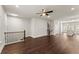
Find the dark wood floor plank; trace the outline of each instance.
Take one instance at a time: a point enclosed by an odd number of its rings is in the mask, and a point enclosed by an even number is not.
[[[71,53],[79,53],[79,35],[69,36],[63,34],[54,36],[46,37],[48,36],[36,38],[35,39],[33,38],[26,38],[25,42],[19,42],[14,44],[6,45],[3,50],[2,53],[3,54],[58,54],[62,53],[60,54]]]

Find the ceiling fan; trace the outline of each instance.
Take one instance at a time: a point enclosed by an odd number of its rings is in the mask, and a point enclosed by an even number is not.
[[[54,10],[46,11],[46,9],[42,9],[41,13],[37,13],[35,14],[40,14],[40,16],[49,16],[49,13],[52,13],[53,11]]]

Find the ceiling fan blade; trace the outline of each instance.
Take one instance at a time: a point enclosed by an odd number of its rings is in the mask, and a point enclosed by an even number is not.
[[[46,13],[47,17],[49,14]]]
[[[38,14],[42,14],[40,13],[35,13]]]
[[[42,15],[43,14],[39,15],[42,16]]]
[[[51,11],[47,11],[46,13],[52,13],[53,11],[52,9]]]
[[[40,12],[35,14],[39,14],[41,16],[49,16],[49,13],[52,13],[53,11],[54,10],[46,11],[46,9],[42,9],[41,14]]]

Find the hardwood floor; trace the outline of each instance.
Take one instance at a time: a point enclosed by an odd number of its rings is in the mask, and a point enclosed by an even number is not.
[[[59,35],[47,37],[42,37],[33,39],[35,38],[26,38],[25,42],[21,42],[13,44],[7,45],[5,46],[2,52],[2,54],[64,54],[75,53],[79,53],[79,36],[77,35],[72,36],[68,36],[65,34],[61,34]]]

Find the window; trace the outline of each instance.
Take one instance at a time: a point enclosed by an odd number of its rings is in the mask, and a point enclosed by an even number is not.
[[[68,22],[62,23],[62,32],[72,33],[79,34],[79,22],[78,21],[76,22]]]

